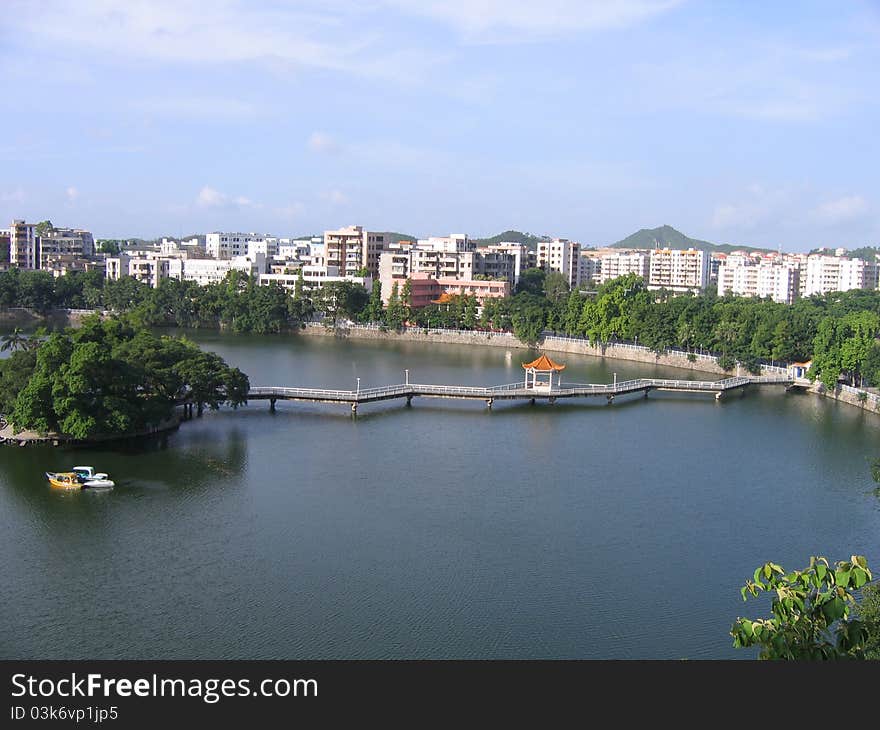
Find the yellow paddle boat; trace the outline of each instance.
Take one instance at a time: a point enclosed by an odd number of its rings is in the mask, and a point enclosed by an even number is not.
[[[77,490],[82,489],[82,484],[77,474],[73,472],[62,472],[58,473],[50,472],[46,472],[46,476],[51,486],[58,489]]]

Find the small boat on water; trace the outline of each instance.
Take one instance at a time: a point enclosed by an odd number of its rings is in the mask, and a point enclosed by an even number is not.
[[[96,472],[92,466],[75,466],[71,472],[46,472],[45,474],[53,488],[73,490],[77,489],[106,490],[114,488],[115,484],[106,473]]]
[[[73,471],[77,476],[82,485],[82,489],[110,489],[114,488],[115,484],[106,473],[96,472],[92,466],[74,466]]]
[[[69,490],[81,490],[84,486],[75,472],[46,472],[45,474],[50,484],[53,488]]]

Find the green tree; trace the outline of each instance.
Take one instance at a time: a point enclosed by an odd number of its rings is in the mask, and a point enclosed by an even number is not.
[[[567,297],[570,291],[570,287],[567,279],[561,272],[552,271],[546,274],[543,284],[545,295],[550,302],[555,304],[560,302]]]
[[[868,634],[864,624],[850,615],[856,602],[853,593],[873,579],[864,556],[853,555],[849,561],[838,562],[833,569],[825,557],[812,557],[806,569],[786,573],[780,565],[768,562],[755,571],[753,580],[747,581],[741,592],[744,601],[763,592],[776,593],[771,605],[772,617],[767,619],[738,618],[730,632],[736,648],[759,646],[759,659],[819,659],[864,658]]]
[[[35,225],[34,232],[37,237],[42,236],[54,230],[54,227],[51,220],[46,220],[39,222]]]
[[[522,271],[516,288],[516,293],[526,293],[538,296],[544,296],[544,282],[547,275],[543,269],[537,268],[530,268]]]
[[[385,320],[388,326],[393,329],[398,330],[402,327],[405,320],[405,311],[401,299],[398,286],[398,282],[394,280],[391,290],[387,307],[385,313]]]
[[[21,328],[15,327],[12,332],[4,335],[0,339],[0,352],[9,351],[14,352],[21,349],[26,349],[28,339],[23,333]]]
[[[861,598],[857,606],[856,612],[867,633],[867,638],[865,644],[865,655],[867,659],[880,659],[880,583],[873,583],[864,587]]]

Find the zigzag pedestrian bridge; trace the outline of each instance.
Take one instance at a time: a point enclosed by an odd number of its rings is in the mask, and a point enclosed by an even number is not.
[[[524,382],[486,387],[408,383],[364,389],[346,390],[260,386],[250,388],[247,400],[268,400],[273,411],[278,400],[304,401],[316,403],[349,404],[353,414],[357,413],[359,405],[388,400],[405,399],[407,406],[416,397],[474,400],[483,400],[490,410],[496,401],[527,401],[534,403],[539,400],[553,403],[560,399],[596,398],[605,397],[610,405],[616,397],[639,393],[646,398],[651,390],[711,394],[718,400],[731,391],[743,391],[750,386],[782,385],[788,390],[794,387],[807,387],[810,381],[781,376],[752,376],[732,377],[715,381],[683,380],[644,378],[616,382],[608,384],[553,384],[547,385]]]

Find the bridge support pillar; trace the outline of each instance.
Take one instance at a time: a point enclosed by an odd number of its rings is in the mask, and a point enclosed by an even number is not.
[[[486,404],[488,409],[491,410],[493,405],[494,399],[490,398],[486,400]]]
[[[357,402],[352,402],[351,405],[351,409],[352,417],[356,417],[357,416],[357,412],[358,406]]]
[[[556,402],[556,398],[551,396],[551,397],[548,398],[548,403],[553,404]]]
[[[270,410],[271,412],[275,412],[276,408],[276,399],[271,397],[270,402]]]
[[[535,402],[535,398],[531,398],[529,402],[530,402],[530,405],[534,406],[536,401]]]
[[[609,405],[613,404],[614,400],[614,395],[608,395],[607,397],[607,401],[608,405]]]
[[[716,401],[720,401],[722,399],[723,395],[723,391],[718,391],[715,395],[715,399]]]
[[[407,407],[411,407],[412,396],[411,395],[407,395],[406,398],[406,405]]]
[[[644,398],[647,399],[649,395],[649,390],[651,389],[646,388],[644,392]]]

